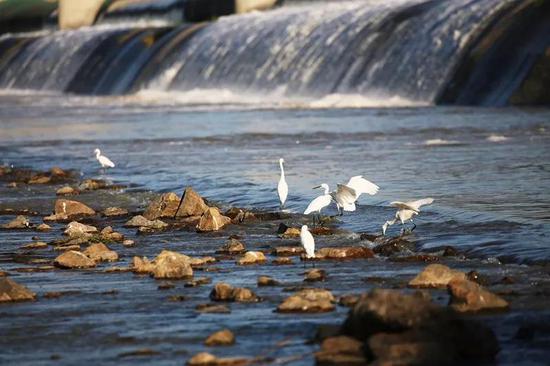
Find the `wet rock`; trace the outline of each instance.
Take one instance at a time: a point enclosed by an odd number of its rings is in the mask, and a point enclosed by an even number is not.
[[[212,282],[211,278],[205,277],[201,277],[203,278],[198,278],[194,280],[190,281],[188,281],[185,285],[185,287],[196,287],[202,285],[209,284]]]
[[[18,186],[17,182],[11,182],[6,185],[9,188],[17,188]]]
[[[414,254],[416,255],[406,256],[402,256],[390,257],[390,260],[394,262],[409,263],[414,263],[421,262],[428,263],[435,262],[439,261],[439,257],[434,255],[424,254]]]
[[[79,193],[78,191],[77,191],[73,188],[69,186],[65,186],[60,188],[56,191],[56,195],[75,195]]]
[[[131,272],[133,268],[121,266],[113,266],[108,268],[107,268],[103,271],[106,273],[116,273]]]
[[[66,269],[79,268],[88,268],[95,267],[96,265],[95,261],[91,259],[84,254],[80,252],[72,250],[69,250],[60,255],[55,259],[54,264],[57,267]]]
[[[289,227],[280,235],[282,239],[298,238],[300,235],[300,229],[291,227]]]
[[[79,184],[78,188],[81,190],[95,190],[102,189],[107,187],[107,183],[106,182],[102,180],[91,179],[87,179],[83,181],[83,182]]]
[[[335,231],[333,229],[326,227],[320,226],[318,227],[314,227],[310,229],[310,232],[314,235],[322,236],[333,235],[335,234]]]
[[[232,207],[232,208],[225,212],[224,215],[230,218],[232,223],[234,224],[238,224],[247,221],[256,219],[256,216],[251,212],[241,209],[234,207]]]
[[[51,230],[51,226],[48,225],[44,223],[41,224],[36,227],[37,232],[38,231],[40,231],[42,232]]]
[[[160,230],[165,228],[169,225],[160,220],[157,220],[151,221],[140,215],[136,215],[138,216],[135,216],[127,222],[125,224],[126,227],[134,227],[145,228],[155,230]]]
[[[278,235],[282,235],[289,227],[285,224],[284,223],[280,223],[278,227],[277,232]]]
[[[334,311],[335,307],[333,303],[335,300],[331,292],[327,290],[314,288],[316,289],[304,289],[295,293],[286,299],[277,307],[277,311],[285,313],[304,312],[313,313]]]
[[[176,193],[170,192],[169,193],[165,193],[151,202],[143,214],[144,217],[149,220],[153,220],[161,218],[174,218],[180,201],[180,197]]]
[[[258,363],[259,360],[252,360],[247,358],[233,357],[227,357],[219,358],[205,352],[201,352],[190,359],[187,364],[189,366],[247,366],[253,363],[259,364]]]
[[[155,267],[155,265],[149,261],[146,257],[140,257],[134,256],[133,258],[131,267],[133,272],[137,274],[148,274],[152,273]]]
[[[0,277],[0,302],[29,301],[34,301],[36,298],[36,294],[31,291],[26,287],[19,284],[7,277]]]
[[[202,197],[190,187],[187,187],[184,192],[182,202],[180,207],[177,212],[176,217],[201,216],[208,208]]]
[[[80,251],[81,248],[80,245],[57,245],[59,246],[54,246],[54,251]]]
[[[62,169],[62,168],[55,166],[51,168],[50,171],[51,176],[62,177],[68,177],[69,175],[70,174]]]
[[[339,365],[343,366],[366,365],[367,361],[365,358],[363,350],[363,343],[355,338],[344,336],[336,336],[325,339],[322,343],[320,351],[315,353],[316,366],[329,366]]]
[[[210,299],[214,301],[225,301],[248,302],[254,302],[260,300],[250,289],[244,288],[234,288],[230,285],[226,283],[221,282],[216,284],[210,294]]]
[[[303,247],[299,246],[279,246],[274,248],[273,247],[271,254],[275,256],[285,256],[283,257],[292,256],[299,256],[305,253]]]
[[[192,357],[187,363],[188,366],[206,366],[215,365],[217,360],[217,358],[213,355],[206,352],[200,352]]]
[[[249,251],[245,253],[245,254],[242,258],[238,259],[236,263],[239,265],[248,265],[265,263],[266,259],[265,255],[261,252],[257,251]]]
[[[307,282],[311,282],[322,281],[326,280],[327,276],[326,271],[321,269],[311,269],[306,272],[305,275],[304,281]]]
[[[209,256],[205,256],[207,257],[190,257],[189,261],[192,267],[199,267],[203,266],[207,264],[214,263],[216,262],[216,258]]]
[[[87,225],[74,221],[73,221],[68,224],[64,234],[69,236],[70,238],[87,237],[91,237],[93,233],[97,233],[98,231],[96,227]]]
[[[193,271],[189,261],[189,257],[179,253],[164,250],[154,259],[154,267],[152,274],[155,279],[179,279],[191,277],[193,276]]]
[[[56,217],[66,217],[70,219],[75,217],[95,215],[95,211],[86,205],[81,202],[63,199],[58,199],[55,203],[54,213]]]
[[[275,286],[280,285],[280,283],[271,277],[267,276],[259,276],[257,281],[257,285],[260,287],[265,286]]]
[[[124,216],[128,214],[128,210],[122,208],[116,207],[107,207],[102,213],[104,216],[109,217]]]
[[[247,288],[234,288],[232,293],[233,301],[240,302],[254,302],[259,301],[259,298],[255,295],[253,291]]]
[[[30,223],[27,217],[26,216],[18,215],[16,218],[6,224],[2,225],[1,227],[5,229],[24,229],[29,227]]]
[[[9,274],[1,269],[0,270],[0,277],[4,277],[8,275]]]
[[[168,301],[173,302],[182,302],[187,300],[187,298],[185,296],[181,295],[172,295],[168,297]]]
[[[213,313],[224,314],[231,313],[231,312],[230,308],[226,305],[214,304],[200,304],[195,307],[196,311],[203,313]]]
[[[415,248],[415,244],[405,239],[398,237],[390,238],[386,240],[382,243],[373,248],[374,253],[379,255],[388,257],[397,253],[406,252],[412,252]]]
[[[463,279],[453,279],[448,284],[448,289],[451,296],[450,304],[456,311],[463,312],[475,312],[487,310],[501,310],[508,309],[509,305],[508,302],[497,295],[490,292],[484,289],[477,283]]]
[[[453,270],[445,265],[437,264],[431,264],[426,267],[423,271],[410,281],[408,285],[415,288],[445,288],[450,281],[454,279],[466,279],[466,274],[462,272],[457,270]]]
[[[174,288],[176,286],[171,282],[164,282],[160,284],[159,284],[157,288],[160,290],[165,290]]]
[[[366,258],[370,258],[374,257],[374,252],[370,249],[366,247],[326,247],[318,250],[316,254],[316,258],[323,260],[324,259],[345,259]]]
[[[109,249],[105,244],[101,243],[94,243],[87,248],[83,253],[84,254],[96,262],[100,262],[104,261],[111,262],[118,260],[118,254],[114,251]]]
[[[276,265],[289,265],[293,264],[293,262],[291,258],[285,257],[281,257],[283,258],[277,258],[272,261],[273,264]]]
[[[228,329],[224,329],[211,334],[204,342],[206,346],[226,346],[231,345],[235,343],[235,337],[233,333]]]
[[[46,184],[50,182],[51,180],[52,179],[48,176],[44,175],[36,175],[32,177],[31,178],[27,183],[32,185],[33,184]]]
[[[217,253],[222,254],[230,255],[234,255],[239,254],[245,252],[246,249],[243,243],[238,240],[234,238],[229,238],[229,239],[226,244],[224,244],[221,248],[217,250]]]
[[[107,226],[101,231],[100,235],[102,239],[102,240],[110,242],[120,242],[124,241],[124,235],[120,233],[114,231],[111,226]]]
[[[123,241],[122,244],[125,247],[133,247],[135,244],[134,240],[127,239]]]
[[[343,306],[348,307],[354,307],[360,299],[360,295],[352,294],[348,294],[340,297],[338,303]]]
[[[458,250],[451,246],[445,246],[444,250],[443,251],[442,256],[446,257],[453,256],[458,256],[459,254]]]
[[[24,249],[29,250],[44,249],[48,248],[48,244],[44,242],[38,241],[36,242],[30,243],[22,246],[21,248]]]
[[[214,207],[210,207],[204,212],[200,218],[199,222],[196,227],[197,231],[201,232],[216,231],[221,229],[225,226],[231,222],[231,218],[221,215],[218,209]]]

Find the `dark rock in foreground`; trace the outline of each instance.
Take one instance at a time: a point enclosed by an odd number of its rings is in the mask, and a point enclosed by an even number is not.
[[[490,292],[484,289],[478,284],[468,280],[454,279],[449,282],[448,287],[449,292],[451,295],[451,299],[450,303],[453,308],[454,309],[460,312],[472,312],[494,310],[506,310],[509,306],[508,302],[497,295]]]

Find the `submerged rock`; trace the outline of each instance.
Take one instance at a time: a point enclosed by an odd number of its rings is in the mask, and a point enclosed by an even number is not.
[[[438,264],[432,264],[427,266],[424,270],[408,283],[409,287],[422,288],[445,288],[452,279],[459,279],[463,280],[466,279],[466,273],[452,269],[444,265]]]
[[[174,218],[180,201],[180,197],[176,193],[170,192],[169,193],[165,193],[151,202],[143,214],[144,217],[149,220],[153,220],[161,218]]]
[[[257,251],[247,251],[243,257],[238,259],[237,262],[238,265],[248,265],[265,263],[266,259],[265,255],[261,252]]]
[[[1,227],[5,229],[24,229],[29,227],[30,223],[27,217],[22,215],[18,215],[16,218],[6,224],[3,224]]]
[[[39,174],[30,178],[27,183],[31,185],[34,184],[45,184],[50,183],[51,179],[51,177],[45,175]]]
[[[42,232],[51,230],[51,226],[48,225],[44,223],[41,224],[36,227],[37,232],[38,231],[42,231]]]
[[[67,226],[64,234],[69,236],[70,238],[85,237],[91,237],[93,233],[97,233],[98,231],[96,227],[83,224],[76,221],[71,221]]]
[[[297,292],[283,301],[277,308],[278,312],[288,313],[299,312],[304,312],[313,313],[333,311],[335,309],[334,302],[335,301],[334,297],[330,291],[323,289],[312,288],[314,289],[305,289]]]
[[[23,249],[30,250],[40,249],[44,249],[48,248],[48,244],[44,242],[38,241],[36,242],[30,243],[22,246],[21,248]]]
[[[122,208],[116,207],[108,207],[101,213],[105,216],[108,217],[123,216],[128,214],[128,210]]]
[[[283,258],[277,258],[272,261],[273,264],[276,265],[289,265],[293,264],[293,262],[291,258],[285,257],[281,257]]]
[[[96,262],[106,261],[111,262],[118,260],[118,254],[114,251],[109,249],[105,244],[101,243],[94,243],[87,248],[83,253],[84,254]]]
[[[87,268],[96,267],[96,262],[84,254],[80,252],[72,250],[69,250],[58,256],[54,261],[54,265],[57,267],[66,269],[81,268]]]
[[[477,283],[463,279],[452,279],[448,284],[448,290],[451,295],[450,304],[454,309],[460,312],[475,312],[489,310],[503,310],[508,308],[509,306],[508,302],[497,295],[490,292],[484,289]]]
[[[219,249],[216,252],[220,254],[234,255],[239,254],[245,252],[246,249],[243,243],[238,240],[234,238],[229,238],[229,239],[226,244],[225,244]]]
[[[198,304],[195,309],[197,312],[206,313],[211,313],[224,314],[231,313],[231,309],[226,305],[220,304]]]
[[[124,235],[120,233],[114,231],[111,226],[108,226],[101,230],[100,237],[101,235],[102,240],[110,242],[123,242],[124,240]]]
[[[319,249],[315,255],[316,258],[321,260],[326,259],[345,259],[366,258],[370,258],[374,257],[374,252],[370,249],[366,247],[328,247]]]
[[[245,288],[235,288],[226,283],[220,282],[215,285],[210,294],[210,299],[214,301],[225,301],[248,302],[254,302],[259,301],[259,299],[252,290]]]
[[[265,286],[276,286],[280,284],[280,283],[271,277],[269,276],[259,276],[257,281],[257,285],[260,287]]]
[[[55,203],[54,213],[56,217],[66,217],[70,219],[75,217],[95,215],[95,211],[91,208],[81,202],[63,199],[58,199]]]
[[[397,253],[406,252],[412,252],[415,248],[415,244],[401,237],[393,237],[388,239],[387,239],[382,243],[378,245],[373,248],[374,253],[383,256],[389,256],[393,255]]]
[[[206,204],[201,196],[190,187],[187,187],[184,192],[180,208],[179,209],[176,214],[176,217],[181,217],[200,216],[209,208]]]
[[[101,189],[108,187],[106,182],[102,180],[92,179],[87,179],[85,180],[79,184],[78,188],[81,190],[91,190],[89,191]]]
[[[231,222],[231,218],[221,215],[218,209],[214,207],[210,207],[204,212],[200,218],[199,222],[195,228],[200,232],[216,231],[221,229],[225,226]]]
[[[354,338],[346,336],[337,336],[333,337],[329,337],[322,342],[320,351],[315,353],[316,366],[333,366],[338,365],[345,366],[366,365],[367,361],[364,355],[363,346],[362,342]]]
[[[30,301],[34,301],[37,295],[26,287],[17,283],[9,278],[5,277],[0,277],[0,302]]]
[[[326,271],[322,269],[311,269],[306,272],[305,275],[304,281],[307,282],[324,281],[327,277]]]
[[[226,346],[231,345],[235,343],[235,337],[233,333],[228,329],[224,329],[211,334],[205,341],[205,345],[210,346]]]
[[[301,246],[279,246],[272,249],[271,254],[277,256],[284,256],[282,257],[291,256],[299,256],[305,253],[304,248]]]

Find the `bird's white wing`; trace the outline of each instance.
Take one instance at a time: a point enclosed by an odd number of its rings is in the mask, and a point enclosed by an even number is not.
[[[305,230],[304,232],[303,229],[300,235],[301,239],[301,243],[306,252],[306,254],[308,258],[315,257],[315,244],[314,239],[312,235],[309,231]]]
[[[288,194],[288,186],[284,177],[281,177],[279,181],[277,189],[281,204],[285,205],[284,204],[287,198]]]
[[[404,203],[410,207],[414,208],[415,211],[419,211],[420,207],[424,205],[427,205],[433,203],[434,199],[432,198],[426,198],[418,200]]]
[[[99,160],[101,164],[101,165],[113,168],[115,167],[115,165],[110,159],[105,156],[101,156],[100,155]]]
[[[333,193],[333,197],[339,205],[343,207],[350,204],[353,204],[356,200],[357,195],[355,190],[352,188],[348,186],[341,184],[337,184],[337,190]]]
[[[410,210],[414,211],[418,213],[418,208],[414,207],[409,205],[409,203],[397,201],[394,201],[390,203],[390,205],[400,209],[409,210]]]
[[[329,195],[323,195],[318,197],[317,197],[313,200],[309,204],[304,212],[305,215],[309,214],[313,212],[319,211],[323,208],[331,204],[331,196]]]
[[[367,180],[360,175],[359,176],[355,176],[351,178],[346,185],[347,186],[355,190],[358,199],[361,194],[366,193],[370,195],[375,195],[379,191],[379,187],[375,184]]]

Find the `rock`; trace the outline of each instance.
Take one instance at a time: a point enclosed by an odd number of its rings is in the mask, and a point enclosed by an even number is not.
[[[107,207],[102,213],[104,216],[109,217],[120,216],[124,216],[128,214],[128,210],[122,208],[116,207]]]
[[[446,288],[447,284],[453,279],[466,279],[466,274],[460,271],[454,270],[444,265],[438,264],[432,264],[427,266],[424,270],[408,283],[409,286],[415,288]]]
[[[40,249],[46,249],[48,246],[48,244],[44,242],[38,241],[36,242],[30,243],[22,246],[22,247],[20,248],[29,250]]]
[[[192,357],[187,363],[187,366],[247,366],[253,363],[253,360],[245,358],[229,357],[219,358],[205,352],[201,352]]]
[[[280,283],[272,278],[273,277],[265,276],[259,276],[257,281],[257,285],[260,287],[265,286],[275,286],[280,285]]]
[[[133,268],[121,266],[112,266],[110,267],[105,269],[104,272],[107,273],[116,273],[131,272]]]
[[[94,243],[87,248],[83,253],[84,254],[96,262],[106,261],[111,262],[118,260],[118,254],[114,251],[109,249],[105,244],[101,243]]]
[[[1,269],[0,270],[0,277],[4,277],[8,275],[9,274]]]
[[[188,281],[185,285],[185,287],[196,287],[201,285],[210,284],[212,280],[210,279],[212,278],[204,277],[202,278],[198,278],[194,280],[190,281]]]
[[[273,248],[271,254],[277,256],[299,256],[305,253],[303,247],[299,246],[280,246]]]
[[[88,268],[95,267],[96,265],[95,261],[91,259],[82,253],[74,250],[69,250],[58,256],[54,261],[54,265],[60,268],[70,269],[75,268]]]
[[[34,301],[36,298],[36,294],[31,291],[26,287],[17,283],[9,278],[5,277],[0,277],[0,302],[29,301]]]
[[[55,216],[60,217],[65,216],[70,219],[74,217],[87,216],[95,215],[95,211],[86,205],[80,202],[63,199],[58,199],[55,203]]]
[[[205,257],[191,257],[189,260],[192,267],[199,267],[203,266],[207,264],[214,263],[216,262],[216,258],[209,256]]]
[[[233,301],[240,302],[254,302],[259,301],[259,298],[255,295],[253,291],[247,288],[234,288],[233,291],[232,295]]]
[[[55,166],[50,169],[50,173],[52,176],[61,177],[65,177],[69,176],[69,174],[59,167]]]
[[[248,265],[264,263],[266,262],[266,258],[265,256],[262,252],[256,251],[247,251],[243,257],[238,259],[236,263],[239,265]]]
[[[208,208],[202,197],[190,187],[187,187],[184,192],[182,202],[180,207],[177,212],[176,217],[201,216]]]
[[[313,313],[334,311],[335,307],[333,303],[335,300],[331,292],[327,290],[314,288],[315,289],[305,289],[297,292],[283,301],[277,308],[278,312],[288,313],[297,312],[304,312]]]
[[[90,179],[86,179],[77,187],[81,190],[95,190],[102,189],[107,187],[107,183],[105,181],[101,180]]]
[[[200,304],[195,307],[196,311],[203,313],[213,313],[224,314],[231,313],[231,312],[230,308],[226,305],[210,304]]]
[[[36,227],[37,232],[38,231],[40,231],[42,232],[51,230],[51,226],[48,225],[44,223],[41,224]]]
[[[102,240],[116,242],[120,242],[124,241],[124,237],[125,236],[120,233],[113,231],[112,227],[110,226],[106,226],[100,233]]]
[[[458,256],[459,254],[458,250],[451,246],[445,246],[445,247],[442,254],[444,257],[453,256]]]
[[[353,307],[357,304],[360,298],[360,296],[355,294],[348,294],[340,297],[338,303],[343,306],[352,308]]]
[[[215,356],[206,352],[200,352],[192,357],[187,363],[188,366],[206,366],[213,365],[216,363],[217,359]]]
[[[70,251],[68,250],[75,251],[80,251],[80,245],[61,245],[57,246],[54,246],[54,251]]]
[[[134,256],[133,258],[131,267],[133,272],[137,274],[150,274],[154,271],[155,265],[149,261],[146,257],[140,257]]]
[[[218,209],[214,207],[209,207],[203,214],[200,218],[199,222],[196,227],[197,231],[202,232],[212,231],[216,231],[221,229],[225,226],[231,222],[231,219],[227,217],[220,214]]]
[[[73,188],[69,186],[65,186],[61,188],[60,188],[56,191],[56,195],[73,195],[78,194],[78,191],[77,191]]]
[[[84,237],[91,237],[93,233],[97,233],[98,231],[96,227],[87,225],[74,221],[73,221],[68,224],[66,229],[63,233],[71,238]]]
[[[256,219],[256,216],[251,212],[241,209],[234,207],[232,207],[232,208],[225,212],[224,215],[230,218],[232,223],[235,224],[239,224],[245,221],[254,220]]]
[[[27,217],[26,216],[18,215],[16,218],[6,224],[2,225],[1,227],[5,229],[24,229],[29,227],[30,223]]]
[[[285,239],[294,238],[298,238],[300,235],[300,229],[290,227],[286,229],[286,230],[282,235],[281,233],[281,237]]]
[[[30,184],[46,184],[50,182],[51,180],[52,179],[48,176],[42,175],[38,175],[31,177],[27,183]]]
[[[233,288],[232,286],[228,284],[223,282],[218,282],[214,287],[210,294],[210,299],[214,301],[232,301],[233,299]]]
[[[42,219],[45,221],[65,221],[69,220],[69,217],[67,215],[63,214],[51,214],[53,215],[46,216]]]
[[[193,276],[193,271],[191,267],[189,257],[179,253],[164,250],[154,259],[154,267],[152,274],[155,279],[179,279],[191,277]]]
[[[165,228],[169,225],[160,220],[153,220],[155,221],[148,220],[144,217],[140,215],[136,215],[138,216],[135,216],[127,222],[126,221],[125,226],[129,227],[133,227],[146,228],[154,230],[160,230]]]
[[[174,288],[176,286],[171,282],[164,282],[160,284],[159,284],[157,288],[160,290],[165,290]]]
[[[476,312],[486,310],[501,310],[508,309],[509,306],[508,302],[497,295],[490,292],[484,289],[477,283],[463,279],[452,279],[448,284],[448,290],[451,295],[450,304],[452,308],[460,312]]]
[[[224,244],[221,248],[217,250],[217,253],[222,254],[232,255],[239,254],[245,252],[246,249],[243,243],[238,240],[234,238],[229,238],[229,239],[226,244]]]
[[[17,182],[11,182],[7,184],[7,187],[10,188],[17,188],[18,186]]]
[[[316,366],[326,365],[327,366],[331,365],[352,366],[356,365],[358,366],[367,364],[367,360],[365,358],[363,350],[363,343],[354,338],[346,336],[336,336],[325,339],[322,343],[320,351],[315,353]]]
[[[406,252],[411,252],[415,250],[415,244],[412,242],[400,237],[391,238],[387,239],[382,243],[373,248],[374,253],[379,255],[388,257],[397,253]]]
[[[134,240],[127,239],[123,241],[122,244],[125,247],[133,247],[135,244]]]
[[[427,263],[439,261],[439,257],[435,255],[423,254],[414,254],[416,255],[390,257],[390,260],[394,262],[414,263],[418,262],[422,262]]]
[[[326,271],[321,269],[312,269],[310,270],[306,271],[304,281],[307,282],[323,281],[327,278]]]
[[[235,337],[233,333],[228,329],[223,329],[212,334],[204,341],[205,345],[210,346],[226,346],[231,345],[235,343]]]
[[[160,218],[171,218],[175,217],[176,212],[180,199],[176,193],[170,192],[169,193],[165,193],[151,202],[143,214],[144,217],[149,220],[154,220]]]
[[[291,258],[284,257],[282,258],[277,258],[272,261],[273,264],[276,265],[289,265],[293,264],[293,262]]]
[[[327,248],[322,248],[317,251],[316,256],[317,259],[345,259],[366,258],[370,258],[374,257],[374,252],[370,249],[366,247],[325,247]]]
[[[314,235],[322,236],[333,235],[335,234],[335,231],[332,229],[327,227],[319,226],[320,227],[315,227],[311,228],[310,232]]]

